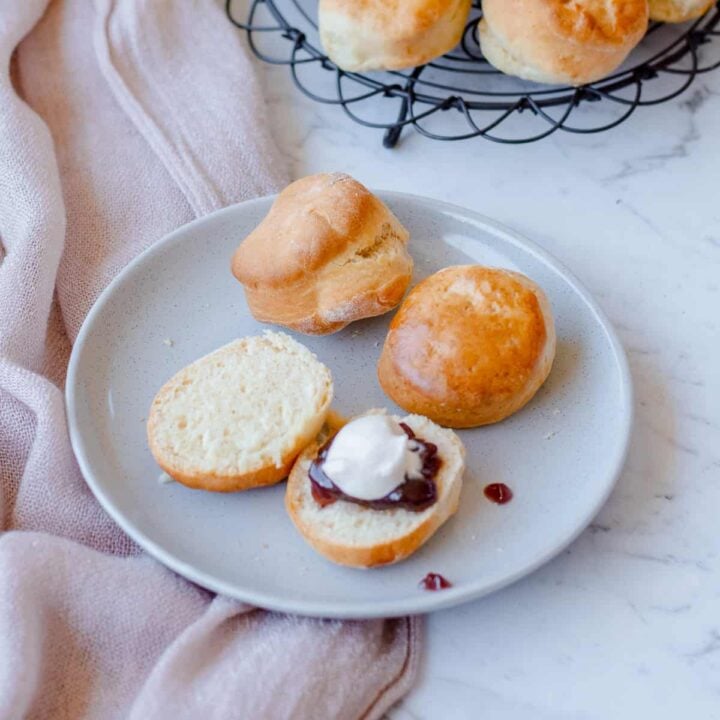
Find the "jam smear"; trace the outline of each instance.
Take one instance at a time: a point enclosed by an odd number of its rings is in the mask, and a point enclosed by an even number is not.
[[[336,502],[338,498],[336,496],[331,490],[312,480],[312,475],[311,478],[311,489],[313,497],[318,504],[323,508]]]
[[[437,453],[438,449],[436,445],[417,438],[411,428],[404,423],[399,424],[413,444],[422,461],[421,478],[412,478],[405,477],[405,481],[384,497],[376,500],[365,500],[352,497],[342,492],[325,473],[323,468],[332,440],[326,443],[320,450],[315,460],[311,463],[308,473],[311,483],[312,496],[321,507],[325,507],[339,500],[344,500],[377,510],[390,509],[400,507],[407,510],[420,512],[433,505],[437,499],[437,488],[434,479],[438,473],[442,462]]]
[[[487,485],[484,489],[484,493],[487,499],[497,504],[505,504],[511,501],[514,495],[511,489],[506,485],[502,483],[494,483]]]
[[[452,587],[452,583],[439,574],[431,572],[427,574],[419,584],[421,588],[430,591],[436,591],[446,589]]]

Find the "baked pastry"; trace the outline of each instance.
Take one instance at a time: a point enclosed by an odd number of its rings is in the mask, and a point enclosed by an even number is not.
[[[365,568],[397,562],[409,556],[430,538],[456,511],[462,486],[465,450],[455,432],[441,428],[426,418],[415,415],[402,418],[388,416],[383,410],[372,412],[350,422],[335,436],[329,449],[316,443],[308,447],[297,460],[288,479],[285,502],[288,513],[305,540],[320,554],[338,564]],[[372,499],[398,482],[387,468],[399,466],[390,461],[398,458],[398,449],[417,461],[420,491],[408,485],[408,474],[400,475],[402,484],[378,501]],[[347,495],[334,485],[342,475],[343,467],[348,474],[346,489],[353,488],[354,493],[365,495],[365,499]],[[325,472],[332,457],[334,445],[345,444],[338,449],[331,482]],[[378,448],[383,449],[385,434],[389,439],[388,453],[378,456]],[[321,468],[322,485],[316,484],[318,468]],[[363,423],[370,424],[370,428],[356,426]],[[378,485],[377,473],[383,475]]]
[[[505,73],[536,82],[557,84],[582,85],[607,76],[620,65],[645,34],[648,23],[648,0],[578,0],[571,2],[560,0],[483,0],[483,16],[479,26],[479,37],[483,55],[492,65]]]
[[[325,334],[337,331],[353,321],[382,314],[393,308],[401,301],[412,276],[413,262],[407,250],[408,233],[391,211],[374,195],[358,182],[344,173],[311,175],[292,183],[278,196],[266,218],[239,246],[232,261],[232,272],[244,286],[249,307],[254,317],[260,321],[278,324],[306,334]]]
[[[530,400],[548,376],[554,358],[556,341],[553,318],[547,298],[539,286],[520,273],[475,265],[446,268],[427,278],[413,289],[393,319],[378,364],[379,381],[386,394],[406,411],[424,415],[444,426],[462,428],[498,422],[518,410]]]
[[[650,14],[650,18],[656,21],[674,23],[680,23],[695,19],[700,17],[708,11],[712,6],[716,4],[716,0],[649,0]]]
[[[331,373],[308,349],[282,333],[267,332],[263,335],[239,339],[200,359],[180,371],[161,388],[152,403],[147,428],[150,449],[158,464],[170,477],[190,487],[213,491],[230,492],[275,483],[286,477],[299,453],[317,436],[327,416],[333,393]]]
[[[319,0],[319,27],[321,42],[330,59],[343,70],[357,72],[380,70],[398,70],[422,65],[452,50],[461,40],[471,7],[471,0]]]

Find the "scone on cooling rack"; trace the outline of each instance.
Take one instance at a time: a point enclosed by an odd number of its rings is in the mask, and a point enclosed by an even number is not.
[[[232,261],[232,272],[243,285],[250,310],[258,321],[281,325],[304,334],[322,335],[338,331],[353,321],[383,314],[399,304],[409,284],[414,264],[407,250],[409,233],[383,202],[356,180],[341,172],[308,176],[291,184],[279,194],[266,218],[238,247]]]
[[[680,23],[695,19],[700,17],[708,11],[712,6],[716,4],[716,0],[650,0],[649,4],[650,8],[650,16],[652,20],[663,22],[676,23]]]
[[[380,70],[397,70],[423,65],[453,49],[461,40],[471,7],[471,0],[320,0],[318,13],[320,37],[323,47],[332,61],[343,70],[357,72]]]
[[[573,3],[562,0],[483,0],[483,17],[479,25],[479,36],[482,53],[491,64],[505,73],[536,82],[556,84],[581,85],[601,79],[616,70],[645,35],[648,24],[648,0],[577,0]]]

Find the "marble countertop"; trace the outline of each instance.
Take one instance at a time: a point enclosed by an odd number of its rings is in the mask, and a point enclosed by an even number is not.
[[[456,143],[432,142],[409,130],[393,152],[382,148],[380,134],[352,123],[339,109],[312,103],[295,91],[285,70],[258,65],[266,86],[273,132],[296,177],[317,171],[344,170],[371,187],[410,192],[450,201],[484,213],[533,238],[569,266],[593,292],[617,328],[628,353],[636,391],[636,423],[627,465],[611,498],[589,529],[563,555],[522,581],[481,601],[428,616],[427,645],[417,686],[391,714],[392,720],[475,718],[498,720],[720,719],[720,291],[720,71],[702,78],[680,100],[639,112],[620,128],[597,136],[556,135],[533,145],[510,147],[479,140]]]

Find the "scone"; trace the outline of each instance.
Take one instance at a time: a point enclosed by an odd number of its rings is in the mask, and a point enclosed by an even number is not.
[[[556,340],[552,313],[546,296],[538,285],[520,273],[476,265],[448,267],[427,278],[413,289],[393,319],[378,363],[378,378],[386,394],[406,411],[424,415],[444,426],[458,428],[479,426],[500,421],[523,407],[534,395],[548,376],[555,354]]]
[[[397,562],[409,556],[430,538],[455,512],[458,506],[464,470],[465,449],[455,433],[439,427],[426,418],[415,415],[402,418],[388,416],[384,411],[372,411],[345,425],[329,444],[313,444],[302,453],[291,472],[286,489],[286,508],[295,525],[305,539],[316,551],[335,563],[354,567],[365,568]]]
[[[650,0],[649,4],[650,8],[650,18],[656,21],[674,23],[680,23],[695,19],[700,17],[708,11],[716,2],[716,0]]]
[[[355,72],[404,69],[422,65],[450,51],[460,42],[471,7],[471,0],[319,0],[319,27],[321,42],[330,59],[343,70]]]
[[[391,211],[375,195],[346,174],[334,173],[306,177],[291,184],[278,196],[266,218],[239,246],[232,261],[232,272],[244,286],[248,304],[253,315],[258,321],[278,324],[306,334],[321,335],[338,331],[353,321],[382,314],[393,308],[401,301],[412,276],[413,262],[407,250],[408,233]]]
[[[239,339],[196,361],[179,372],[161,388],[152,403],[147,428],[150,449],[160,467],[175,480],[193,488],[225,492],[237,491],[275,483],[286,477],[299,453],[314,439],[325,421],[333,395],[331,373],[308,349],[282,333],[267,332],[263,335]]]
[[[510,75],[542,83],[580,85],[592,82],[608,75],[618,68],[644,35],[648,24],[648,0],[578,0],[572,3],[561,0],[483,0],[483,17],[479,25],[479,37],[483,55],[493,66]]]

